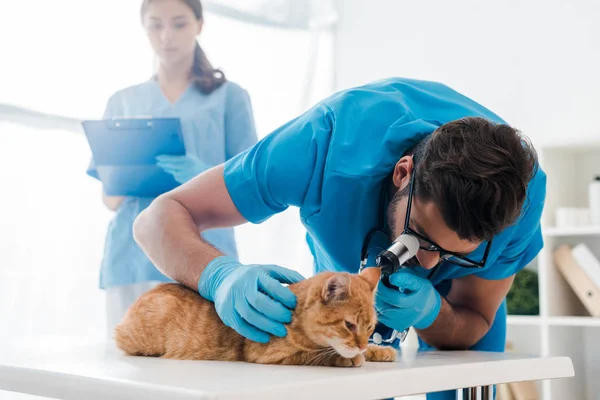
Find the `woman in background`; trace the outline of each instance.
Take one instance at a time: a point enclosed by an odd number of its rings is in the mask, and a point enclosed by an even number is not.
[[[120,90],[109,99],[104,118],[131,116],[151,116],[155,118],[180,118],[186,151],[186,156],[158,156],[158,165],[182,184],[210,167],[220,164],[256,143],[257,139],[249,96],[246,91],[234,83],[227,80],[222,72],[213,68],[195,38],[201,33],[203,22],[203,12],[200,0],[144,0],[141,9],[142,22],[152,47],[159,60],[158,70],[151,79],[143,83]],[[100,276],[100,287],[106,290],[107,300],[107,327],[110,336],[127,309],[139,296],[159,283],[171,280],[159,272],[134,241],[132,231],[133,222],[137,215],[151,203],[154,198],[118,197],[103,196],[104,204],[116,213],[108,228]],[[224,253],[237,258],[233,229],[214,229],[205,233],[204,238]],[[92,162],[87,173],[98,178]]]

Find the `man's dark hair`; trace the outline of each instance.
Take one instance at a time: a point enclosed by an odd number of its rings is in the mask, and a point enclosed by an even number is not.
[[[530,141],[517,130],[507,125],[494,123],[483,118],[469,117],[447,123],[435,130],[431,136],[417,145],[414,151],[416,170],[414,193],[419,200],[433,203],[438,206],[446,225],[462,239],[475,242],[489,240],[504,229],[514,223],[519,216],[527,194],[528,183],[536,173],[538,162],[536,152]]]

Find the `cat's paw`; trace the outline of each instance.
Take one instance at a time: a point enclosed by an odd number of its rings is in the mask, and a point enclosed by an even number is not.
[[[367,361],[372,362],[392,362],[396,360],[397,354],[396,350],[391,347],[386,347],[374,345],[369,345],[365,353],[365,357]]]
[[[359,354],[357,355],[351,359],[352,365],[354,367],[358,367],[362,366],[365,362],[365,358],[363,354]]]
[[[334,366],[339,367],[359,367],[363,365],[365,361],[365,356],[364,358],[363,354],[359,354],[351,358],[346,358],[339,356],[335,358],[334,362]]]

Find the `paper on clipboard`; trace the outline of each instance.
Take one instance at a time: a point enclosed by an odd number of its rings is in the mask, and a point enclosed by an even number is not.
[[[105,194],[111,196],[155,197],[174,188],[179,185],[172,176],[156,165],[156,156],[161,154],[180,155],[185,155],[185,147],[181,131],[181,125],[178,118],[122,118],[88,121],[82,123],[93,157],[93,168],[87,173],[96,177],[102,181]]]

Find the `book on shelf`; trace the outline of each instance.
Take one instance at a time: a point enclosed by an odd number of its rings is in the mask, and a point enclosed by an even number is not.
[[[600,288],[600,263],[591,251],[584,243],[574,246],[571,252],[573,257],[577,263],[584,271],[597,288]]]
[[[600,317],[600,289],[590,278],[577,260],[582,259],[581,255],[586,253],[579,248],[577,259],[573,253],[570,245],[560,245],[554,252],[554,260],[556,266],[576,295],[590,314],[595,317]]]
[[[532,381],[522,381],[518,382],[512,382],[496,385],[496,400],[539,400],[540,397],[534,382]],[[507,341],[504,349],[508,352],[514,352],[514,346],[510,341]]]
[[[496,400],[514,400],[514,398],[511,393],[509,385],[507,383],[504,383],[496,385]]]
[[[523,381],[521,382],[516,382],[504,383],[496,385],[496,400],[539,400],[540,398],[536,387],[534,381]]]
[[[520,382],[514,382],[508,383],[509,388],[511,393],[514,400],[539,400],[539,395],[536,387],[534,381],[524,381]]]

